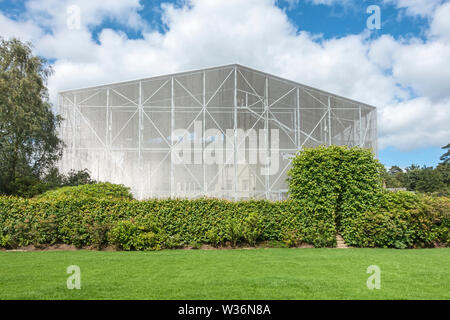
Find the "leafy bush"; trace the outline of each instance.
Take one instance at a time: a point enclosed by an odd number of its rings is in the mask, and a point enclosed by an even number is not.
[[[111,199],[133,199],[132,195],[129,188],[122,185],[113,184],[109,183],[95,183],[93,184],[88,184],[76,186],[68,186],[49,191],[37,197],[41,199],[54,200],[65,198],[71,198],[75,199],[86,198]]]
[[[448,198],[436,199],[422,195],[418,195],[408,192],[384,192],[380,202],[377,208],[369,211],[359,213],[350,219],[346,219],[346,223],[344,226],[345,239],[349,244],[360,247],[387,247],[397,248],[428,247],[434,246],[436,242],[449,245],[449,223],[450,201]]]
[[[358,212],[365,211],[378,203],[382,189],[381,180],[382,166],[374,157],[373,153],[369,150],[357,147],[350,148],[346,146],[321,146],[316,148],[306,149],[297,154],[292,163],[292,167],[288,172],[289,193],[291,198],[306,201],[312,206],[324,206],[333,209],[336,215],[336,222],[339,227],[341,220]]]
[[[450,247],[450,197],[438,197],[424,196],[423,199],[425,203],[429,209],[432,213],[434,218],[435,218],[433,228],[433,240],[439,244],[445,245]]]
[[[0,197],[0,244],[5,247],[17,247],[31,244],[38,245],[57,243],[71,244],[80,247],[92,246],[97,247],[112,245],[124,250],[152,250],[190,246],[197,247],[204,243],[217,246],[230,244],[237,245],[242,243],[255,244],[260,241],[276,241],[281,242],[291,238],[290,244],[308,243],[318,247],[335,246],[335,229],[333,212],[325,208],[317,209],[310,207],[299,201],[274,202],[261,200],[235,202],[214,199],[180,200],[174,199],[139,201],[130,200],[104,199],[89,197],[62,197],[30,199],[8,197]]]
[[[361,247],[381,247],[404,248],[433,246],[436,242],[449,245],[449,217],[450,207],[448,198],[433,198],[406,192],[391,193],[383,190],[381,184],[382,167],[369,150],[336,146],[304,149],[294,158],[292,167],[288,173],[289,190],[291,198],[303,201],[313,208],[312,212],[317,212],[319,207],[332,209],[337,228],[348,245]],[[292,239],[288,236],[285,243],[292,243]]]
[[[261,225],[261,220],[257,212],[251,212],[244,218],[243,222],[243,226],[242,233],[244,238],[250,245],[254,245],[258,239],[261,235],[262,230]]]

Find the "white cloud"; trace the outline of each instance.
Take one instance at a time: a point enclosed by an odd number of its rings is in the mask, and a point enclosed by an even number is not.
[[[313,4],[316,5],[329,5],[327,6],[336,5],[346,5],[352,2],[354,0],[303,0],[304,2],[308,2]],[[285,0],[289,5],[290,8],[292,8],[299,4],[301,0]]]
[[[331,5],[338,4],[345,5],[351,2],[351,0],[307,0],[314,4],[319,5],[319,4],[326,5]]]
[[[380,137],[379,142],[382,147],[394,146],[401,150],[407,151],[416,148],[434,146],[441,146],[446,144],[450,136],[449,119],[450,99],[448,99],[435,103],[424,97],[422,97],[386,106],[380,110],[380,115],[378,120],[379,128],[383,133]]]
[[[145,26],[143,19],[138,14],[138,10],[142,8],[138,0],[110,0],[106,1],[96,0],[77,0],[76,2],[69,0],[28,0],[26,3],[27,15],[39,25],[54,28],[65,28],[67,20],[67,8],[74,5],[80,8],[80,12],[81,20],[83,28],[99,25],[106,17],[133,28],[141,28]]]
[[[57,12],[65,12],[65,7],[69,2],[30,0],[27,5],[27,22],[15,22],[11,20],[0,20],[7,28],[2,30],[21,30],[19,35],[28,35],[35,40],[37,53],[56,59],[55,66],[56,74],[50,79],[49,86],[53,100],[58,90],[81,87],[230,63],[239,63],[372,104],[379,107],[380,147],[392,146],[408,149],[420,146],[439,146],[448,142],[450,115],[450,72],[448,66],[450,55],[445,18],[447,7],[437,7],[431,23],[430,38],[426,41],[419,40],[399,41],[387,35],[371,41],[368,33],[327,40],[306,32],[298,32],[288,19],[284,11],[275,6],[275,0],[231,0],[223,1],[193,0],[180,7],[166,4],[162,8],[166,32],[162,33],[148,29],[138,12],[140,8],[138,1],[112,1],[109,8],[103,8],[105,2],[95,1],[81,1],[84,22],[81,30],[67,30],[64,18],[59,17]],[[143,30],[144,39],[132,40],[120,32],[104,28],[99,36],[99,43],[95,43],[87,26],[100,23],[107,17],[125,24],[132,17],[137,17],[137,27]],[[48,11],[50,15],[39,23],[35,18]],[[53,31],[44,35],[37,26],[49,28]],[[411,96],[412,89],[418,96]]]
[[[416,16],[427,17],[432,15],[437,7],[444,1],[442,0],[384,0],[384,3],[394,4],[397,8],[404,9],[406,14],[412,16]]]
[[[446,43],[437,41],[430,42],[415,42],[398,47],[392,54],[394,58],[393,69],[393,75],[399,82],[414,89],[417,94],[428,97],[434,101],[439,101],[450,97],[450,68],[448,64],[450,60],[450,43]]]
[[[450,2],[444,4],[437,9],[431,24],[430,31],[431,36],[446,40],[450,42]]]
[[[4,15],[0,11],[0,35],[4,37],[10,37],[14,36],[19,37],[24,40],[29,40],[38,39],[42,34],[42,30],[36,25],[32,21],[26,20],[16,21],[9,18]]]
[[[383,35],[371,43],[370,50],[368,54],[369,59],[381,68],[387,70],[391,68],[394,62],[394,58],[393,54],[401,45],[401,43],[397,42],[392,36],[388,35]]]

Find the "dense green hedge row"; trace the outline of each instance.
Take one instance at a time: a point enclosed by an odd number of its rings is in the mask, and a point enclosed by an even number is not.
[[[306,149],[296,155],[293,161],[293,165],[289,172],[289,189],[292,198],[308,203],[312,207],[319,205],[334,209],[336,227],[348,245],[360,247],[381,247],[404,248],[434,246],[436,243],[449,245],[449,232],[450,198],[434,198],[408,192],[402,192],[394,193],[385,191],[382,187],[381,171],[381,165],[370,150],[356,147],[351,148],[344,146],[321,146],[316,148]]]
[[[395,192],[381,192],[379,203],[366,211],[357,212],[343,217],[340,222],[340,231],[347,244],[359,247],[411,248],[416,247],[432,247],[436,245],[443,245],[450,246],[450,198],[429,197],[408,192]]]
[[[229,243],[233,245],[244,243],[253,244],[260,241],[281,241],[291,247],[305,242],[318,247],[334,246],[336,231],[334,210],[318,205],[311,206],[307,203],[295,200],[281,202],[259,201],[232,202],[212,199],[186,200],[157,200],[143,201],[96,199],[92,198],[51,200],[41,199],[25,199],[10,197],[0,197],[0,247],[12,248],[30,245],[41,246],[59,243],[72,244],[78,247],[92,246],[97,248],[112,245],[125,250],[171,248],[207,244],[218,246]],[[340,220],[340,231],[347,244],[358,247],[388,247],[399,248],[426,247],[438,244],[450,245],[450,199],[429,197],[405,192],[392,193],[383,192],[378,205],[369,210],[345,216]]]
[[[146,201],[97,199],[89,198],[75,199],[63,198],[59,200],[33,199],[24,199],[9,197],[0,197],[0,246],[12,248],[32,244],[37,246],[60,243],[71,244],[80,247],[90,246],[99,247],[113,245],[125,250],[171,248],[189,245],[198,246],[202,244],[218,245],[246,243],[253,244],[260,241],[282,241],[290,246],[306,243],[319,247],[334,246],[336,233],[333,210],[323,206],[310,207],[306,204],[299,201],[274,202],[266,201],[249,201],[235,202],[213,199],[183,200],[152,200]]]
[[[430,247],[437,244],[450,245],[450,198],[437,198],[405,192],[392,193],[384,191],[381,184],[381,165],[367,149],[332,146],[306,149],[295,156],[289,174],[289,187],[292,200],[280,202],[259,200],[234,202],[214,199],[182,200],[160,200],[134,201],[127,187],[103,183],[64,188],[48,192],[36,199],[25,199],[9,197],[0,197],[0,247],[40,246],[61,243],[74,245],[80,247],[92,246],[97,248],[112,245],[125,250],[150,250],[207,244],[216,246],[245,243],[253,245],[261,241],[280,241],[291,247],[304,242],[319,247],[335,246],[335,234],[340,233],[348,245],[359,247],[382,247],[397,248]]]

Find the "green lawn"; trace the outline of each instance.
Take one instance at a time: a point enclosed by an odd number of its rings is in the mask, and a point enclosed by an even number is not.
[[[0,299],[450,299],[450,249],[397,250],[389,249],[280,249],[230,250],[170,250],[155,252],[50,251],[32,252],[0,252]],[[70,265],[78,265],[81,269],[81,290],[68,290],[66,286],[66,268]],[[369,290],[365,284],[369,275],[365,272],[369,265],[378,265],[381,269],[381,290]]]

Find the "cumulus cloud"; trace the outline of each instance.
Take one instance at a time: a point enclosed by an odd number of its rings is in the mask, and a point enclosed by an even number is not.
[[[386,146],[394,146],[401,150],[410,150],[416,148],[431,146],[440,146],[445,144],[449,137],[448,120],[449,122],[450,99],[446,99],[439,102],[435,103],[424,97],[421,97],[385,106],[379,112],[379,128],[383,133],[381,139],[381,143]]]
[[[284,0],[288,5],[288,9],[291,10],[295,8],[302,2],[303,2],[315,5],[321,5],[332,6],[337,5],[346,6],[352,4],[353,0]]]
[[[435,13],[430,29],[430,35],[439,39],[446,40],[444,41],[450,42],[450,2],[447,2],[438,8]]]
[[[317,5],[319,4],[326,5],[331,5],[338,4],[345,5],[351,2],[351,0],[308,0],[308,1],[313,3]]]
[[[432,100],[438,102],[449,97],[450,89],[450,69],[447,64],[450,60],[450,44],[441,42],[434,41],[432,42],[414,42],[410,44],[400,46],[393,54],[395,60],[393,66],[393,75],[401,84],[411,87],[419,95],[428,97]]]
[[[447,5],[436,6],[430,18],[429,39],[397,40],[387,35],[374,39],[367,33],[326,40],[317,35],[298,30],[289,20],[285,12],[277,7],[275,0],[229,0],[225,1],[191,0],[177,5],[163,4],[161,8],[165,32],[151,30],[139,14],[142,5],[136,0],[108,2],[109,8],[105,8],[103,1],[80,1],[83,22],[80,29],[70,31],[66,25],[66,7],[71,2],[51,0],[28,0],[23,21],[14,21],[0,16],[0,25],[9,31],[8,35],[28,36],[34,40],[37,53],[55,59],[55,75],[48,81],[53,102],[58,90],[81,87],[231,63],[239,63],[372,104],[379,107],[380,147],[392,146],[407,149],[423,146],[439,146],[445,144],[450,136],[450,81],[450,70],[447,65],[450,55],[446,15],[448,11]],[[104,28],[98,36],[98,41],[94,41],[91,31],[92,25],[100,25],[106,19],[112,19],[126,26],[133,19],[132,26],[143,32],[143,39],[129,39],[124,32]],[[47,12],[42,21],[35,19]],[[399,6],[407,3],[398,0]],[[316,0],[323,3],[332,1]]]
[[[4,37],[10,37],[15,36],[27,41],[33,40],[35,39],[39,39],[43,33],[41,29],[35,24],[31,21],[25,20],[16,21],[7,17],[0,12],[0,35]]]
[[[76,2],[69,0],[28,0],[25,5],[26,9],[26,14],[30,19],[35,21],[38,25],[53,28],[65,27],[67,20],[67,9],[72,6],[76,6],[80,9],[82,24],[85,27],[100,25],[104,19],[111,19],[128,26],[132,28],[141,28],[146,25],[145,21],[141,18],[138,12],[142,7],[138,0],[108,0],[108,2],[96,0],[77,0]]]
[[[431,16],[439,5],[446,0],[384,0],[384,3],[394,4],[397,8],[404,9],[406,14],[411,16],[415,16],[426,17]]]

